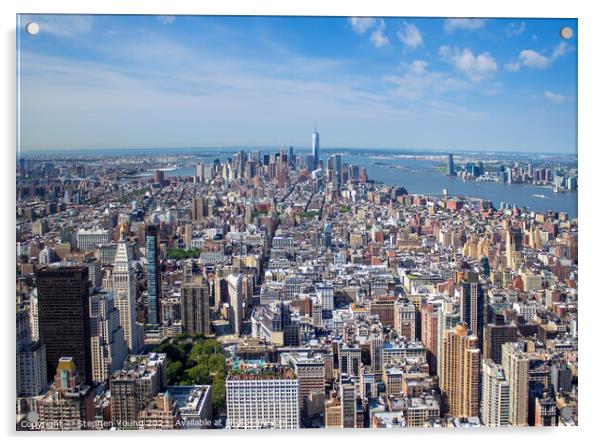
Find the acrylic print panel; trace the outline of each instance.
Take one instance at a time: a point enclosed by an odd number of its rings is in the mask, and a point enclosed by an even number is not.
[[[573,19],[418,18],[53,15],[19,15],[18,20],[18,136],[16,224],[17,430],[127,429],[403,428],[577,425],[577,234],[577,21]]]

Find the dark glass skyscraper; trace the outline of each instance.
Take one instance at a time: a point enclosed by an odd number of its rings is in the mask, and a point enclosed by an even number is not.
[[[449,153],[448,155],[447,170],[447,175],[450,176],[455,176],[454,162],[452,153]]]
[[[89,300],[89,287],[88,268],[76,266],[63,266],[61,267],[47,267],[40,269],[37,273],[38,297],[38,317],[40,342],[45,345],[46,351],[48,380],[52,380],[61,357],[67,356],[72,357],[77,368],[88,384],[92,383],[92,370],[90,333]]]
[[[461,321],[467,324],[471,332],[478,337],[479,346],[482,351],[483,339],[484,313],[484,293],[482,285],[478,282],[462,281],[461,284],[460,307],[460,315]]]
[[[159,236],[157,227],[154,225],[149,225],[146,230],[146,248],[147,268],[146,273],[148,297],[148,314],[147,325],[159,325],[161,313],[160,308],[161,282],[159,247]]]

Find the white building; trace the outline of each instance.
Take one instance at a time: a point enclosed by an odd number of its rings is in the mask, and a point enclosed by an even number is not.
[[[481,419],[484,425],[490,427],[508,426],[509,422],[509,384],[505,377],[504,371],[501,366],[496,364],[490,359],[482,362],[482,388],[481,411]]]
[[[138,352],[138,336],[136,318],[136,282],[133,265],[130,256],[123,230],[118,245],[114,261],[113,276],[113,287],[115,299],[115,307],[119,310],[120,324],[123,329],[125,340],[132,355]]]
[[[105,229],[96,228],[94,229],[80,229],[77,233],[76,237],[77,245],[78,249],[85,250],[96,246],[102,244],[108,244],[110,240],[110,236],[109,231]]]
[[[320,297],[323,310],[334,310],[334,287],[330,284],[322,284],[316,284],[316,294]]]
[[[114,296],[112,292],[106,293],[98,293],[90,296],[90,332],[92,367],[93,379],[98,382],[102,382],[109,378],[111,374],[121,368],[128,353],[128,348],[125,338],[124,332],[120,324],[119,312],[115,309],[114,300]]]
[[[243,312],[242,278],[242,274],[232,274],[227,277],[229,300],[230,301],[228,318],[233,332],[237,335],[240,335],[242,328],[242,323],[244,315]]]
[[[299,381],[289,367],[280,369],[263,369],[256,373],[248,373],[244,371],[229,374],[226,383],[227,415],[226,429],[295,429],[300,427]]]
[[[17,397],[33,397],[42,394],[48,386],[47,377],[46,354],[44,345],[37,341],[32,341],[31,334],[31,328],[28,309],[22,309],[16,312],[16,391]]]

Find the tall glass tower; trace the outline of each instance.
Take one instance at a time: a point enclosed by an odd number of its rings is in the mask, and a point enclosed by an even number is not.
[[[160,324],[160,312],[159,307],[160,303],[161,279],[159,252],[159,236],[157,227],[153,225],[148,225],[146,232],[146,246],[147,268],[146,273],[148,292],[148,304],[149,308],[147,321],[149,325],[156,325]]]
[[[319,134],[316,127],[315,127],[314,131],[312,134],[312,148],[313,166],[313,170],[317,169],[319,161]]]
[[[454,165],[453,154],[451,153],[448,154],[447,171],[447,175],[450,176],[455,176],[455,170]]]

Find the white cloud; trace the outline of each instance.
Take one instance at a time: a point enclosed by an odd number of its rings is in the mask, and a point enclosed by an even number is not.
[[[439,52],[440,56],[457,70],[465,75],[473,81],[481,81],[493,75],[497,70],[497,64],[494,58],[488,52],[484,52],[475,56],[468,48],[460,49],[456,47],[452,48],[446,45],[440,47]]]
[[[376,25],[377,22],[375,18],[367,17],[352,17],[348,19],[348,20],[353,30],[357,33],[362,34],[364,33]]]
[[[381,19],[375,30],[372,33],[370,37],[370,41],[376,48],[380,48],[385,46],[389,44],[389,38],[384,34],[385,24],[384,20]]]
[[[508,37],[513,37],[521,35],[526,29],[526,25],[524,21],[521,21],[520,24],[516,24],[515,22],[511,22],[506,29],[506,33]]]
[[[459,29],[463,30],[472,31],[481,28],[485,27],[485,20],[483,19],[453,18],[455,19],[446,19],[444,23],[444,30],[449,33],[453,32]]]
[[[552,59],[556,59],[566,54],[568,47],[568,45],[564,42],[560,42],[555,48],[552,55]]]
[[[506,70],[512,72],[516,72],[520,71],[521,67],[521,63],[519,62],[512,62],[505,64],[505,66],[504,66]]]
[[[420,60],[414,60],[410,65],[408,69],[411,72],[417,74],[422,74],[426,71],[428,64],[426,61]]]
[[[93,23],[91,16],[73,15],[34,15],[21,17],[21,22],[24,27],[30,22],[35,22],[39,25],[41,34],[46,33],[61,37],[73,37],[81,34],[91,32]]]
[[[415,24],[406,22],[404,21],[401,28],[398,30],[397,35],[399,39],[404,45],[408,49],[413,50],[424,44],[423,38],[421,33]]]
[[[413,101],[419,100],[425,97],[433,98],[438,97],[442,94],[453,91],[464,91],[470,88],[470,83],[464,80],[443,72],[429,71],[427,62],[422,60],[416,60],[408,64],[402,62],[402,67],[404,71],[402,75],[388,75],[382,79],[396,87],[388,92],[393,97],[399,97],[406,100]]]
[[[521,64],[530,68],[540,69],[544,69],[548,67],[551,62],[549,58],[541,54],[534,50],[522,50],[519,55],[519,60]]]
[[[547,56],[531,49],[522,50],[519,54],[518,61],[507,63],[504,67],[509,71],[518,72],[522,65],[533,69],[546,69],[557,59],[565,55],[568,50],[568,45],[564,42],[560,42],[554,49],[551,56]]]
[[[172,15],[160,15],[156,17],[157,21],[163,25],[165,25],[173,23],[175,21],[176,17]]]
[[[547,90],[544,94],[544,95],[549,101],[556,104],[560,104],[565,103],[568,99],[566,96],[548,91]]]

